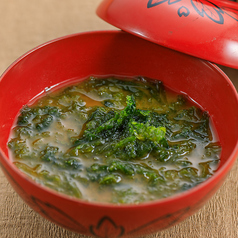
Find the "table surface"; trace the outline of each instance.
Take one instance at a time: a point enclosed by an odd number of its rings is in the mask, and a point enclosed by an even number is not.
[[[87,1],[77,0],[69,0],[65,1],[53,0],[28,1],[30,0],[12,1],[0,0],[1,17],[0,18],[0,75],[17,58],[29,50],[42,43],[58,37],[73,33],[95,30],[107,30],[115,28],[100,19],[96,16],[95,11],[101,0],[91,0]],[[238,161],[236,163],[226,180],[224,184],[210,201],[198,212],[183,222],[173,227],[153,235],[148,236],[147,238],[163,237],[164,238],[203,238],[207,237],[234,238],[238,238]],[[24,203],[14,191],[0,169],[0,238],[81,238],[86,236],[73,233],[62,228],[46,220],[36,213]],[[238,70],[222,67],[231,79],[238,90]]]

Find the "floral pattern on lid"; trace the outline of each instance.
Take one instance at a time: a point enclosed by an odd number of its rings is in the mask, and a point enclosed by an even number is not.
[[[125,31],[160,45],[206,60],[229,67],[238,68],[238,3],[230,1],[226,1],[212,0],[210,1],[204,0],[117,0],[104,0],[98,8],[97,13],[101,18],[113,25]]]

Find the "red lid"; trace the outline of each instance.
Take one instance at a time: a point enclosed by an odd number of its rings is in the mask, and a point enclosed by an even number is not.
[[[210,0],[211,1],[201,0],[104,0],[98,8],[97,13],[100,17],[109,23],[123,30],[153,42],[178,51],[222,65],[238,69],[238,3],[230,1]]]

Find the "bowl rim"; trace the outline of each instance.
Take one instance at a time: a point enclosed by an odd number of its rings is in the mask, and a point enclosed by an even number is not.
[[[219,177],[223,178],[222,177],[228,173],[238,157],[238,139],[237,137],[236,145],[233,149],[231,155],[223,165],[209,178],[194,187],[187,190],[174,195],[170,196],[166,198],[157,199],[152,201],[148,201],[136,204],[117,204],[91,201],[83,200],[76,198],[70,196],[56,191],[47,187],[36,182],[18,169],[5,154],[0,147],[0,166],[4,167],[1,162],[1,159],[19,176],[28,182],[32,185],[37,187],[54,196],[59,197],[65,200],[72,201],[79,204],[86,206],[91,206],[95,207],[119,209],[126,208],[145,208],[151,206],[162,204],[167,204],[173,201],[179,200],[197,192],[207,186]],[[119,30],[98,30],[96,31],[88,31],[76,33],[71,34],[59,37],[45,42],[33,48],[22,55],[10,64],[0,77],[0,83],[7,73],[19,63],[23,59],[44,47],[69,38],[78,37],[85,35],[110,34],[130,34]],[[226,74],[216,65],[208,61],[201,59],[199,59],[212,68],[219,72],[224,78],[229,85],[236,96],[237,106],[238,104],[238,95],[235,87]],[[186,55],[189,57],[195,58],[194,56]],[[5,172],[3,167],[1,170]]]

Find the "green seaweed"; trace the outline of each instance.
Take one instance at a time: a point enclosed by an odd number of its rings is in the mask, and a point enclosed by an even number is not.
[[[221,146],[213,137],[208,114],[193,104],[183,95],[178,95],[168,98],[166,89],[161,81],[155,80],[148,80],[142,77],[131,80],[124,80],[111,77],[105,79],[91,78],[80,83],[70,86],[58,91],[48,93],[32,105],[23,107],[12,130],[12,138],[8,141],[8,146],[16,166],[36,181],[57,191],[82,199],[94,200],[95,198],[87,197],[87,191],[95,191],[99,200],[103,192],[107,193],[107,202],[120,203],[137,203],[167,197],[191,188],[212,176],[218,166],[220,159]],[[88,106],[90,99],[97,104]]]

